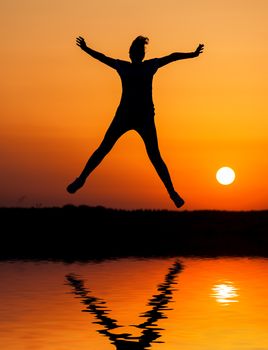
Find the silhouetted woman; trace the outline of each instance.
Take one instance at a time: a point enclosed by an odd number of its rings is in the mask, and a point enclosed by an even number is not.
[[[154,106],[152,96],[152,83],[154,75],[159,68],[178,60],[197,57],[203,50],[204,45],[200,43],[194,52],[188,52],[184,53],[176,52],[164,57],[147,60],[143,61],[145,54],[145,46],[149,41],[148,37],[138,36],[132,43],[129,50],[129,55],[131,62],[110,58],[101,53],[94,50],[87,46],[83,37],[79,36],[76,40],[77,45],[89,55],[116,70],[121,78],[122,86],[122,96],[114,118],[105,135],[100,145],[90,157],[81,173],[67,188],[68,193],[74,193],[83,186],[87,178],[109,152],[120,137],[129,130],[135,130],[142,138],[145,144],[147,153],[154,167],[167,190],[176,207],[180,208],[185,202],[174,189],[168,169],[162,158],[159,150],[157,136],[154,119]]]

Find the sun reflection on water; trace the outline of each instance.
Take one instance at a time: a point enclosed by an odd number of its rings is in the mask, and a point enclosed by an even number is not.
[[[217,302],[223,305],[229,305],[230,303],[234,303],[239,302],[238,298],[239,296],[238,292],[238,288],[234,286],[233,282],[227,281],[224,282],[215,284],[212,288],[213,293],[211,295],[215,298]]]

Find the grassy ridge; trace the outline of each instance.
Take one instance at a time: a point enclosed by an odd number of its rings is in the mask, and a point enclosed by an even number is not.
[[[242,212],[220,211],[177,211],[155,210],[118,210],[100,207],[76,206],[69,205],[62,207],[34,208],[0,208],[0,216],[2,224],[0,259],[40,259],[81,260],[130,256],[173,256],[177,255],[186,256],[190,255],[203,256],[263,256],[268,257],[268,211],[248,211]]]

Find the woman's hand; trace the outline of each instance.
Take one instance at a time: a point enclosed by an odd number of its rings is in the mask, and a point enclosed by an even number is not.
[[[80,36],[76,38],[76,44],[83,50],[85,50],[87,47],[86,43],[83,37]]]
[[[199,54],[203,52],[204,46],[204,44],[199,44],[194,53],[196,55],[194,56],[199,56]]]

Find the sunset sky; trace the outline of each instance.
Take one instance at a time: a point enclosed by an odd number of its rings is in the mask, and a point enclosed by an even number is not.
[[[268,209],[268,44],[268,1],[264,0],[98,0],[56,0],[9,0],[0,2],[1,38],[1,77],[0,92],[1,100],[0,155],[1,159],[0,206],[59,206],[67,204],[101,206],[129,209],[176,209],[148,158],[142,141],[135,131],[128,132],[116,144],[112,151],[88,179],[84,187],[72,196],[66,192],[66,186],[79,175],[88,158],[100,143],[113,117],[121,96],[121,84],[117,72],[86,55],[75,43],[75,38],[81,34],[89,46],[111,57],[128,60],[128,49],[133,39],[140,34],[150,38],[146,58],[160,57],[175,52],[193,51],[199,43],[205,43],[204,53],[197,58],[175,62],[158,70],[154,78],[153,93],[156,113],[155,117],[161,153],[169,169],[175,188],[185,200],[182,210],[212,209],[235,210],[253,210]],[[230,166],[236,173],[236,180],[229,186],[218,184],[215,173],[221,166]]]

